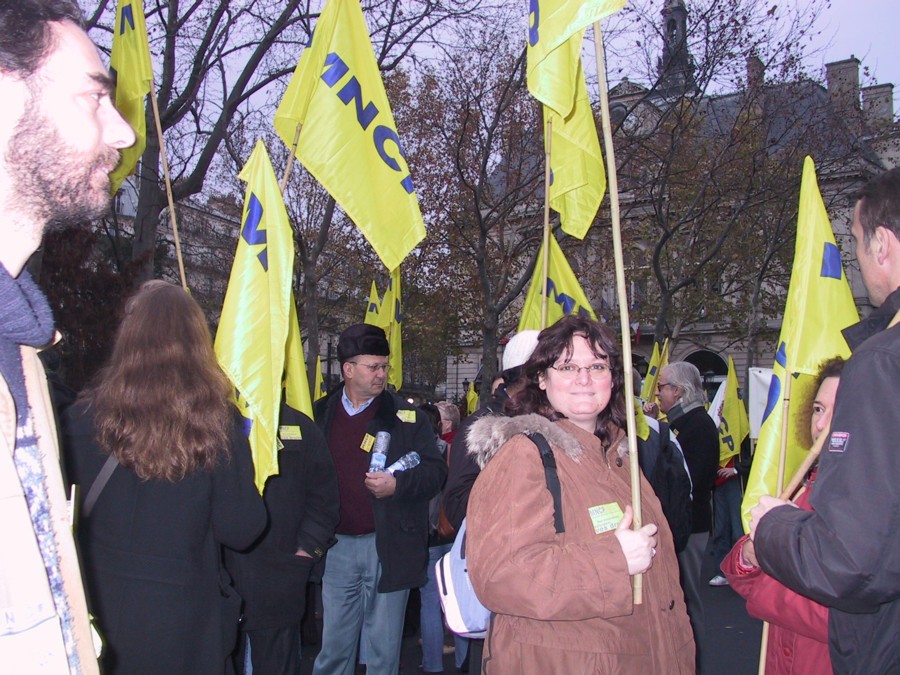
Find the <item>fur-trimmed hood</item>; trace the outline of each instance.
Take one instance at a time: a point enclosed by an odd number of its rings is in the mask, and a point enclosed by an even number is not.
[[[466,436],[468,453],[482,469],[505,443],[518,434],[541,433],[551,445],[560,449],[578,463],[583,451],[578,440],[559,425],[538,414],[529,414],[514,417],[508,417],[493,415],[485,415],[471,425]]]

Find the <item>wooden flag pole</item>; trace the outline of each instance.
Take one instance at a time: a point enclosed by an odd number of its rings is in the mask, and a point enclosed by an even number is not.
[[[295,158],[295,154],[298,143],[302,125],[298,123],[296,127],[295,135],[290,150],[289,155],[284,174],[281,181],[280,188],[282,195],[284,195],[287,183],[292,172],[292,169]]]
[[[544,189],[545,201],[544,206],[543,239],[542,247],[543,253],[541,319],[541,329],[547,328],[548,296],[549,254],[550,220],[550,197],[551,167],[550,163],[551,157],[552,119],[548,119],[545,128],[545,172]]]
[[[780,447],[776,486],[776,493],[781,494],[783,489],[786,459],[787,441],[789,429],[789,419],[792,373],[786,370],[782,408],[782,422]],[[759,675],[765,675],[765,656],[767,649],[770,625],[766,620],[763,625],[760,647],[759,667],[758,671]]]
[[[627,434],[630,464],[633,513],[634,511],[633,528],[637,531],[642,525],[640,481],[635,414],[635,400],[632,373],[632,357],[629,314],[624,272],[624,258],[621,237],[621,229],[616,166],[609,112],[609,107],[603,42],[599,22],[593,23],[601,112],[601,120],[606,158],[608,186],[610,201],[617,293],[620,317],[627,420]],[[633,576],[633,604],[642,604],[642,574]]]
[[[159,144],[169,210],[169,219],[172,228],[181,283],[185,291],[189,291],[186,279],[178,229],[173,196],[165,146],[158,107],[156,90],[154,81],[151,79],[150,85],[151,89],[150,94],[151,105],[153,111],[156,131]]]

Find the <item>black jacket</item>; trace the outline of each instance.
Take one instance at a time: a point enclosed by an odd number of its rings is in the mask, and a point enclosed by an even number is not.
[[[703,406],[698,406],[670,421],[671,428],[675,431],[689,469],[692,486],[693,507],[692,520],[692,533],[707,532],[711,530],[712,519],[711,506],[711,492],[714,486],[719,462],[719,436],[717,427]]]
[[[831,434],[822,452],[816,486],[810,501],[814,511],[803,511],[787,506],[774,509],[760,520],[755,535],[756,552],[762,569],[789,587],[829,607],[829,637],[831,660],[836,673],[900,673],[900,481],[900,416],[897,411],[900,394],[900,326],[886,327],[900,307],[900,288],[871,316],[843,332],[854,353],[844,368],[835,403]]]
[[[263,537],[248,551],[241,553],[226,550],[225,563],[244,602],[245,631],[284,627],[299,623],[303,615],[306,583],[311,569],[334,541],[334,532],[339,516],[339,498],[336,473],[331,455],[321,431],[310,418],[286,405],[282,405],[279,426],[279,439],[284,447],[278,453],[279,473],[267,479],[263,495],[269,518]],[[294,555],[301,548],[313,557],[309,558]]]
[[[422,459],[418,466],[396,474],[396,491],[390,498],[373,499],[376,533],[376,549],[383,569],[377,591],[384,593],[423,586],[426,582],[426,569],[428,558],[428,501],[441,490],[447,475],[447,467],[437,448],[435,435],[430,423],[420,412],[392,393],[386,391],[381,393],[376,414],[367,427],[367,432],[374,437],[378,431],[388,431],[392,436],[385,464],[390,465],[408,452],[417,451]],[[338,387],[316,404],[316,421],[328,439],[336,406],[342,405],[341,398],[343,387]],[[405,414],[411,421],[402,420],[397,411],[411,411]]]
[[[469,429],[476,420],[486,415],[503,415],[503,404],[508,398],[502,385],[491,401],[463,420],[450,446],[449,471],[443,495],[443,506],[446,518],[457,531],[466,515],[469,495],[480,470],[473,458],[468,453],[468,442],[467,438]]]

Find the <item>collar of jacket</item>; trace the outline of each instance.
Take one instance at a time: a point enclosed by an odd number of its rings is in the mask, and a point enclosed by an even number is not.
[[[541,433],[551,445],[560,449],[577,462],[583,453],[581,445],[577,439],[560,425],[538,414],[527,414],[514,417],[509,417],[494,415],[486,415],[474,422],[468,430],[466,439],[469,454],[482,469],[505,443],[518,434]]]
[[[900,287],[887,297],[882,305],[873,311],[869,316],[857,323],[843,330],[842,333],[851,351],[855,351],[857,347],[870,337],[886,329],[896,313],[900,308]]]
[[[377,405],[374,419],[378,422],[379,427],[388,427],[401,407],[398,403],[401,399],[385,389],[378,397],[377,403],[373,400],[372,405]],[[325,412],[323,419],[323,424],[329,424],[332,417],[335,405],[341,405],[341,398],[344,384],[334,389],[323,399],[318,402],[321,406],[321,410]],[[320,418],[318,406],[316,412],[316,420]],[[403,406],[404,409],[413,409],[409,406]]]

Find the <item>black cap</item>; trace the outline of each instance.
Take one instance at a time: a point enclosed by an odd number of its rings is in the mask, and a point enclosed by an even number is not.
[[[367,355],[388,356],[390,351],[385,332],[382,328],[368,324],[355,324],[342,332],[339,338],[337,348],[338,362],[343,363],[352,358],[359,355]]]

